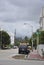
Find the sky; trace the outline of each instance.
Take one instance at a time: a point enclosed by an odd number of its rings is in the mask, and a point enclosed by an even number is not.
[[[42,7],[44,7],[44,0],[0,0],[0,28],[8,32],[11,37],[12,42],[13,44],[14,38],[14,33],[16,28],[16,34],[19,36],[23,35],[21,36],[23,37],[25,35],[30,36],[32,33],[32,27],[30,26],[33,26],[33,32],[35,32],[39,27],[39,23],[40,15]],[[24,23],[27,23],[27,25],[24,25]]]

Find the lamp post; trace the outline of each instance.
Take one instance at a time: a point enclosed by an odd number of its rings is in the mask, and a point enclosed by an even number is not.
[[[39,33],[37,31],[36,35],[37,33],[37,47],[39,43]]]
[[[39,35],[41,34],[39,30],[38,30],[36,34],[37,34],[37,47],[38,49],[39,41]]]
[[[33,26],[28,23],[24,23],[24,25],[28,25],[31,26],[32,30],[32,52],[33,50]]]

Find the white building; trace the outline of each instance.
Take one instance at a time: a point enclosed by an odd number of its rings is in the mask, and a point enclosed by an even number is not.
[[[40,18],[40,23],[39,21],[40,25],[40,30],[43,31],[44,31],[44,6],[41,11]]]
[[[43,52],[44,54],[44,44],[39,44],[41,45],[38,45],[37,49],[40,56],[43,57],[44,56]]]

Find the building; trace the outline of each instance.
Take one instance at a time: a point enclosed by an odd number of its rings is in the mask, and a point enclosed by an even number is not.
[[[41,57],[44,57],[44,44],[40,44],[39,46],[38,44],[37,50],[38,48],[38,52]]]
[[[20,45],[29,45],[29,43],[27,43],[23,42],[25,43],[20,43]]]
[[[40,31],[44,31],[44,6],[41,10],[40,19],[40,23],[39,21],[40,25]]]

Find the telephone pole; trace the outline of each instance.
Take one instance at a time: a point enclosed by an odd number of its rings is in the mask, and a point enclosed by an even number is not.
[[[14,37],[14,46],[16,43],[16,30],[15,28]]]

